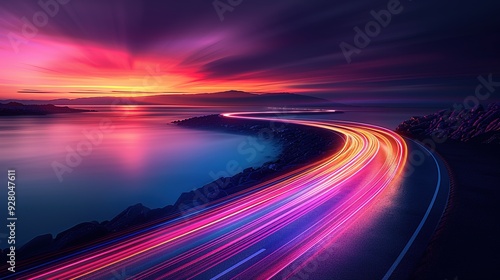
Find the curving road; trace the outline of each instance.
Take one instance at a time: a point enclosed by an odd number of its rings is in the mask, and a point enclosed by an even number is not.
[[[447,182],[441,162],[419,144],[405,140],[390,130],[366,124],[344,122],[280,119],[279,121],[321,128],[341,135],[345,141],[342,149],[300,169],[261,184],[235,197],[190,215],[87,250],[16,275],[16,279],[188,279],[226,279],[230,278],[251,279],[275,278],[279,279],[384,278],[405,278],[413,267],[441,215],[447,196]],[[408,168],[408,156],[419,150],[426,159],[410,172]],[[267,117],[236,113],[223,115],[227,117],[267,120],[275,120]]]

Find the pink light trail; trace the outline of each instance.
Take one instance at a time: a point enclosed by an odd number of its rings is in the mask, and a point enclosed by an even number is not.
[[[128,268],[127,273],[134,273],[134,279],[184,279],[214,275],[241,259],[272,243],[272,248],[257,256],[250,266],[236,272],[241,279],[260,278],[270,278],[286,270],[292,277],[294,270],[286,269],[297,260],[309,259],[325,250],[354,220],[359,219],[376,199],[383,199],[399,181],[407,158],[407,147],[403,139],[392,131],[371,125],[347,122],[343,122],[279,119],[283,122],[320,128],[342,135],[345,145],[338,151],[334,152],[311,164],[245,191],[234,199],[221,202],[215,207],[206,208],[188,219],[181,219],[106,246],[93,249],[23,275],[18,279],[99,279],[110,276],[110,272]],[[223,114],[227,117],[259,120],[278,121],[272,118],[256,117],[254,113]]]

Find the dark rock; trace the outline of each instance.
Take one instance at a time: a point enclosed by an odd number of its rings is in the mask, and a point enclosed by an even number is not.
[[[58,234],[55,239],[53,247],[61,249],[69,247],[98,239],[98,238],[102,237],[108,233],[105,227],[101,225],[97,222],[85,222]]]
[[[33,239],[20,248],[19,248],[18,252],[25,257],[33,256],[37,254],[41,254],[46,252],[50,250],[53,243],[54,242],[53,237],[51,234],[44,234],[46,235],[41,235]]]
[[[500,106],[496,103],[492,103],[485,109],[482,105],[468,110],[465,109],[461,110],[443,110],[433,114],[421,117],[413,117],[399,125],[395,130],[402,135],[418,139],[432,138],[438,135],[445,138],[463,142],[488,143],[493,143],[500,144]]]
[[[151,210],[140,203],[129,207],[114,218],[110,222],[106,224],[106,228],[111,232],[114,232],[122,230],[138,224],[145,221],[147,217],[147,215]]]

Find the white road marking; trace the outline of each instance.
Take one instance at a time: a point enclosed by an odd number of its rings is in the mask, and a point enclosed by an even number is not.
[[[267,249],[261,249],[255,253],[239,262],[227,269],[211,279],[211,280],[215,280],[218,279],[228,273],[241,265],[246,262],[258,255],[266,250]]]
[[[426,221],[435,203],[441,182],[441,170],[438,162],[434,155],[427,149],[419,143],[415,142],[430,154],[434,160],[436,164],[438,173],[438,179],[435,192],[433,197],[428,207],[426,212],[419,225],[406,245],[393,264],[382,279],[385,280],[389,279],[392,274],[404,257],[420,232]]]

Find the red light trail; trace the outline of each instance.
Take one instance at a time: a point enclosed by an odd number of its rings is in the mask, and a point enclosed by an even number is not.
[[[18,279],[80,279],[109,277],[112,271],[120,271],[124,269],[136,279],[181,278],[206,277],[216,279],[230,273],[242,278],[269,278],[281,273],[295,261],[314,257],[335,241],[335,237],[362,215],[374,200],[380,199],[399,182],[407,156],[407,147],[403,139],[392,131],[371,125],[347,122],[340,122],[279,119],[283,122],[316,127],[340,134],[345,142],[341,149],[325,156],[320,160],[275,179],[262,183],[230,200],[223,201],[213,207],[208,207],[186,219],[178,219],[105,246],[100,246],[68,258],[61,259],[48,266],[43,266],[21,275]],[[274,121],[276,119],[236,113],[223,115],[227,117]]]

